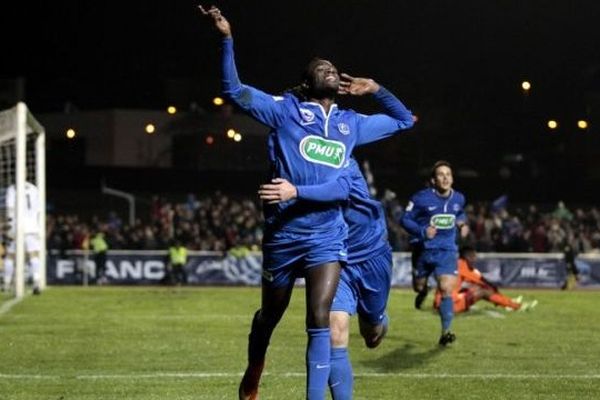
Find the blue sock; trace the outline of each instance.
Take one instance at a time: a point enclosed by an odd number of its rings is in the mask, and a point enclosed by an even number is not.
[[[307,329],[308,341],[306,357],[307,377],[307,400],[321,400],[325,399],[325,395],[330,369],[330,353],[331,349],[330,338],[330,328],[322,328],[320,329]]]
[[[439,309],[442,325],[442,331],[445,332],[449,330],[453,317],[454,312],[453,311],[453,300],[451,296],[446,296],[441,298],[442,300]]]
[[[353,373],[351,364],[348,353],[347,348],[332,348],[330,361],[331,363],[331,369],[329,377],[329,385],[331,394],[333,400],[347,400],[352,399],[353,383]]]

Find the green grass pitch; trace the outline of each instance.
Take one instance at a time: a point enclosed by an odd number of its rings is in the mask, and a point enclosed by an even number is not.
[[[259,306],[260,289],[254,288],[74,287],[52,287],[40,296],[30,296],[8,309],[8,298],[4,295],[0,312],[0,399],[141,399],[236,399],[238,383],[246,362],[247,335],[253,311]],[[507,312],[480,301],[477,309],[454,319],[453,327],[459,340],[448,349],[438,348],[439,319],[431,310],[417,311],[412,308],[413,293],[405,289],[393,289],[389,301],[390,332],[379,348],[371,350],[365,348],[353,320],[350,350],[355,376],[354,399],[600,399],[600,291],[504,291],[510,295],[523,294],[526,298],[540,300],[537,308],[528,312]],[[273,337],[260,390],[262,400],[303,399],[305,387],[304,360],[306,337],[304,330],[304,290],[298,287],[287,312]]]

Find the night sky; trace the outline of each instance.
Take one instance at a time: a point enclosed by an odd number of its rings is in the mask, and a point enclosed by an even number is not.
[[[600,17],[600,4],[597,0],[563,1],[519,0],[317,1],[215,1],[233,25],[238,69],[243,82],[275,94],[297,84],[306,63],[315,55],[332,60],[341,72],[373,78],[397,94],[420,119],[409,134],[359,149],[356,156],[371,160],[380,182],[399,186],[418,171],[424,172],[437,159],[446,158],[466,172],[477,171],[473,187],[489,186],[489,193],[518,192],[523,199],[534,194],[543,199],[551,188],[555,197],[563,197],[565,185],[574,198],[588,198],[600,180]],[[219,36],[210,20],[201,15],[194,1],[122,1],[86,2],[70,0],[54,2],[4,2],[0,18],[3,45],[0,79],[23,77],[26,82],[26,102],[35,114],[64,111],[66,102],[81,111],[118,108],[165,109],[170,103],[185,111],[194,102],[210,112],[212,97],[219,93]],[[379,110],[371,99],[339,99],[340,105],[368,113]],[[559,120],[559,129],[550,133],[545,123],[551,118]],[[577,128],[577,120],[584,118],[592,122],[585,133]],[[526,97],[519,84],[526,78],[533,88]],[[531,180],[536,182],[536,192],[531,192]]]
[[[282,1],[216,1],[233,25],[240,74],[243,81],[272,92],[277,92],[295,83],[307,61],[316,54],[330,59],[342,70],[355,75],[372,77],[397,93],[421,113],[448,103],[488,102],[489,107],[500,106],[519,94],[519,82],[529,78],[540,103],[550,110],[582,107],[584,93],[591,88],[600,89],[600,4],[596,1],[525,1],[519,0],[489,1],[304,1],[296,2]],[[161,108],[174,97],[172,88],[187,87],[188,97],[201,103],[218,91],[218,35],[196,9],[194,1],[159,1],[87,2],[69,0],[54,2],[25,2],[3,6],[2,18],[3,58],[0,68],[1,78],[25,77],[27,82],[27,102],[34,111],[43,112],[61,109],[68,100],[81,109],[93,109],[119,107]]]

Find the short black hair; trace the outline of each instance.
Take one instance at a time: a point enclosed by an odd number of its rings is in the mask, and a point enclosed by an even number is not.
[[[431,178],[435,178],[436,170],[440,167],[445,166],[451,169],[452,169],[452,165],[447,161],[443,160],[438,160],[440,161],[435,162],[431,170]]]

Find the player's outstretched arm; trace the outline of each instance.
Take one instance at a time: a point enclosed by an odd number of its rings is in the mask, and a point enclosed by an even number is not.
[[[249,113],[260,122],[271,127],[276,127],[280,125],[285,113],[283,109],[272,96],[248,85],[243,85],[239,78],[235,62],[232,33],[230,24],[218,8],[212,6],[207,10],[199,4],[198,9],[206,16],[212,18],[216,28],[222,35],[222,90],[225,95],[245,111]]]
[[[207,11],[202,5],[198,5],[198,9],[202,12],[202,14],[209,17],[213,19],[215,26],[223,36],[225,38],[232,38],[231,28],[230,24],[224,16],[222,15],[220,10],[214,6],[211,6]]]

